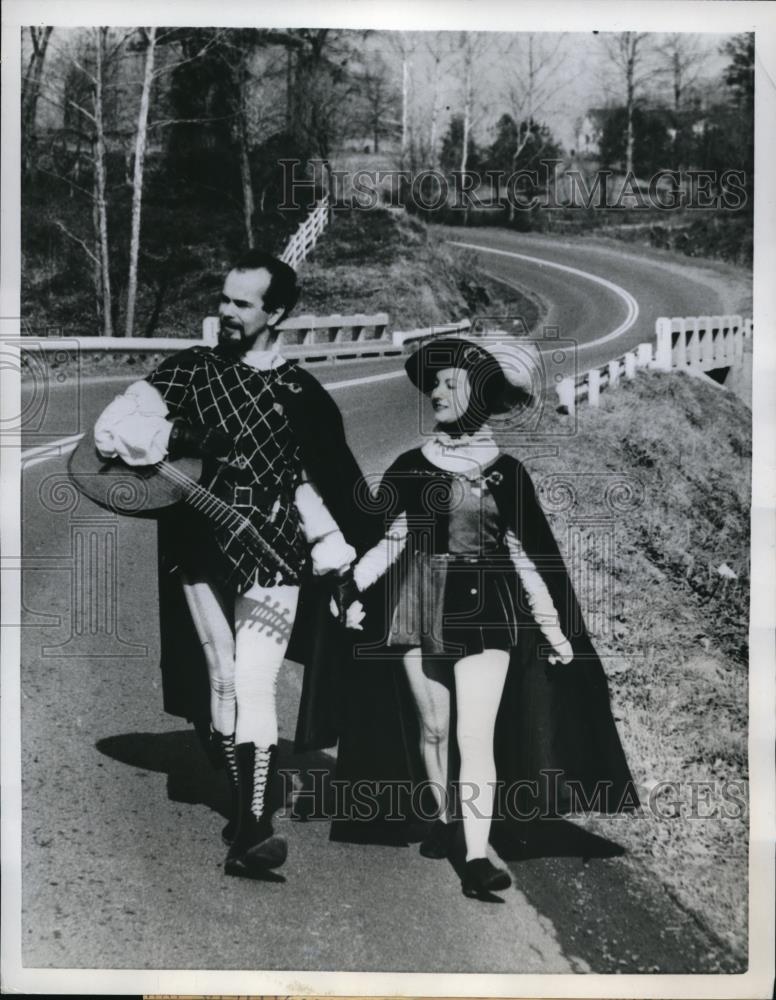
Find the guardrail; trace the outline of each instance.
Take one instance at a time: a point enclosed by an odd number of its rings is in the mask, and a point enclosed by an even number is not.
[[[295,269],[304,260],[314,247],[319,237],[328,224],[330,215],[329,196],[325,195],[315,206],[307,217],[298,227],[296,231],[290,238],[280,259]]]
[[[407,345],[427,338],[468,329],[471,323],[466,318],[455,323],[388,334],[388,313],[345,315],[336,314],[320,317],[304,315],[287,318],[279,328],[278,342],[284,356],[309,362],[346,360],[402,355]],[[34,350],[43,352],[72,351],[74,347],[80,352],[157,353],[172,353],[196,346],[216,346],[218,339],[219,317],[209,316],[202,321],[202,338],[143,338],[101,337],[43,338],[34,340]]]
[[[659,318],[656,322],[656,344],[645,342],[618,358],[591,369],[578,376],[563,379],[557,387],[558,403],[568,414],[573,414],[578,403],[585,401],[592,407],[598,406],[602,389],[616,386],[621,379],[633,379],[638,370],[648,368],[660,371],[683,370],[693,372],[706,372],[724,368],[737,367],[742,364],[745,340],[752,335],[752,320],[736,316],[720,316]]]
[[[386,339],[386,330],[389,320],[388,313],[346,315],[336,314],[325,316],[301,315],[287,318],[278,328],[278,345],[286,346],[309,345],[317,343],[332,344],[357,342],[358,343]],[[210,345],[216,344],[218,339],[219,319],[215,316],[209,316],[203,322],[203,343]]]

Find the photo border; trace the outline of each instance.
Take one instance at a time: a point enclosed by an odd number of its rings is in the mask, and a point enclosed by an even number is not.
[[[20,26],[35,23],[69,26],[129,23],[242,26],[260,22],[267,27],[327,26],[392,30],[452,29],[509,31],[548,30],[559,24],[567,31],[680,30],[718,33],[756,31],[754,270],[753,449],[749,706],[750,798],[749,971],[739,975],[466,975],[250,971],[31,969],[21,965],[21,802],[19,632],[20,582],[20,440],[10,439],[0,451],[2,587],[2,872],[2,980],[3,992],[248,994],[279,995],[618,997],[771,997],[774,977],[774,762],[776,684],[774,678],[774,615],[776,588],[773,443],[776,438],[776,282],[776,184],[774,180],[776,100],[776,3],[699,0],[562,2],[447,2],[331,2],[321,5],[305,0],[291,0],[283,5],[241,0],[226,7],[207,3],[98,3],[75,0],[7,0],[2,9],[2,280],[0,284],[0,340],[19,337],[20,291]],[[12,362],[1,370],[3,419],[20,411],[20,380]]]

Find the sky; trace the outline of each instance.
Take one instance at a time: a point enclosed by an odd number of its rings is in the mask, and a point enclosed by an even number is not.
[[[535,51],[555,54],[544,81],[546,101],[537,118],[549,124],[554,135],[568,150],[576,145],[574,122],[591,107],[601,106],[622,91],[606,53],[606,35],[591,33],[535,34]],[[481,142],[491,140],[489,129],[509,106],[507,94],[510,85],[518,85],[527,63],[527,33],[500,33],[479,34],[483,41],[482,51],[476,59],[475,86],[475,137]],[[460,54],[460,32],[409,34],[409,42],[415,42],[412,57],[412,74],[416,95],[429,99],[432,60],[426,47],[433,35],[443,35],[451,50],[443,62],[440,91],[443,112],[448,116],[461,108],[462,100],[462,78]],[[691,36],[703,58],[696,71],[713,86],[721,87],[721,72],[730,60],[718,50],[732,35],[699,34]],[[364,42],[364,50],[380,51],[394,71],[397,86],[401,80],[401,57],[397,50],[397,32],[376,32]],[[653,50],[667,39],[665,35],[651,34],[643,43],[648,52],[643,68],[649,73],[645,88],[652,91],[662,90],[667,96],[666,81],[656,73],[661,61]]]

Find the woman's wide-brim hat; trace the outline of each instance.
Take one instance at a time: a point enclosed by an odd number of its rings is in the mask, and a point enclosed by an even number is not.
[[[509,342],[507,334],[499,332],[496,337],[491,336],[479,342],[456,336],[444,337],[424,342],[415,353],[406,360],[405,369],[412,383],[424,394],[429,394],[435,386],[437,373],[448,368],[464,369],[468,374],[472,389],[473,403],[489,414],[504,413],[519,405],[529,405],[538,389],[536,374],[535,353],[530,345]]]

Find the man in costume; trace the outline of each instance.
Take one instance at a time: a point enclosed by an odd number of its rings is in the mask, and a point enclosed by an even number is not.
[[[308,666],[342,656],[343,648],[330,645],[338,626],[327,609],[332,577],[345,572],[370,533],[366,516],[355,501],[360,471],[346,443],[341,416],[335,403],[312,374],[280,356],[274,346],[278,325],[295,305],[299,293],[294,270],[265,252],[252,250],[236,263],[225,279],[219,307],[220,329],[217,348],[195,347],[170,356],[143,380],[133,384],[104,410],[95,425],[95,443],[100,454],[138,466],[191,455],[203,459],[203,480],[228,514],[219,518],[178,506],[160,520],[160,599],[165,709],[192,720],[227,769],[232,795],[232,814],[222,836],[229,846],[225,873],[260,879],[285,862],[286,842],[273,834],[268,796],[277,758],[276,684],[296,620],[302,619],[307,648],[293,654]],[[336,694],[330,661],[326,672],[306,671],[297,741],[298,749],[329,746],[336,741],[336,724],[331,721]],[[202,685],[202,654],[207,668],[207,686]],[[198,645],[190,642],[193,621]],[[243,517],[230,518],[229,509]]]

